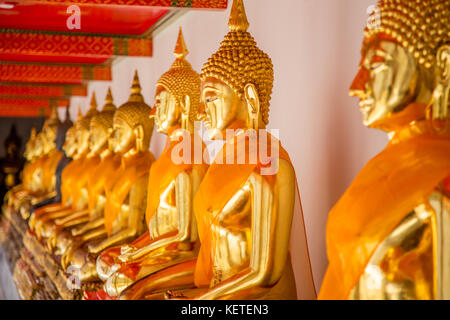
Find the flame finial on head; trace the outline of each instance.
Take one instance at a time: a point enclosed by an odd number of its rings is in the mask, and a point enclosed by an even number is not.
[[[104,112],[114,111],[116,110],[116,106],[114,105],[113,98],[111,90],[111,86],[110,88],[109,86],[107,94],[105,98],[105,104],[102,109],[101,111]]]
[[[111,93],[111,89],[109,86],[108,91],[105,100],[105,104],[102,109],[101,112],[97,113],[96,115],[92,117],[90,125],[92,126],[94,124],[101,127],[105,130],[105,132],[112,128],[113,126],[113,120],[114,114],[117,109],[113,102],[112,91]]]
[[[50,112],[49,116],[45,121],[43,126],[43,130],[44,129],[50,126],[55,126],[59,124],[60,122],[60,121],[57,110],[57,106],[55,102],[53,101],[50,106]]]
[[[111,87],[108,87],[107,96],[106,94],[105,100],[106,104],[114,103],[113,102],[113,98],[111,90]]]
[[[141,91],[141,87],[137,69],[135,71],[131,89],[131,94],[129,100],[131,102],[144,102],[143,95],[142,97]]]
[[[230,31],[243,31],[243,32],[247,31],[249,27],[249,23],[246,15],[245,8],[243,2],[243,0],[234,0],[232,5],[228,26]]]
[[[78,122],[83,118],[82,109],[82,107],[80,106],[78,107],[77,122]]]
[[[90,103],[90,110],[94,109],[96,110],[97,108],[97,104],[95,91],[93,91]]]
[[[184,38],[182,31],[182,29],[180,26],[178,38],[174,52],[175,57],[178,59],[184,59],[189,53],[189,52],[185,43]]]
[[[52,104],[52,106],[50,108],[50,115],[49,119],[52,120],[59,120],[58,111],[57,113],[57,108],[56,104]]]

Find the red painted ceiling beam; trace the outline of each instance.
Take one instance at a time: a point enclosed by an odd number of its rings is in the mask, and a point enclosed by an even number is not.
[[[41,117],[48,117],[50,113],[50,108],[47,107],[43,108],[39,108],[21,107],[11,108],[7,106],[1,106],[0,104],[0,117],[15,117],[19,118],[20,117],[32,118]]]
[[[22,83],[20,84],[0,83],[0,96],[8,96],[21,97],[25,96],[30,97],[51,97],[74,96],[87,96],[87,85],[43,85],[39,84],[35,85],[26,84]]]
[[[88,66],[66,65],[25,64],[12,64],[0,64],[0,81],[7,82],[17,82],[66,84],[81,84],[85,81],[93,80],[106,81],[112,81],[112,75],[110,66]]]
[[[45,62],[64,63],[84,63],[91,64],[102,63],[114,56],[132,56],[151,57],[153,49],[152,39],[140,38],[112,37],[102,36],[73,35],[42,33],[36,33],[24,31],[6,31],[0,32],[0,60],[7,61]]]
[[[227,9],[227,0],[35,0],[31,1],[27,0],[21,0],[20,3],[28,2],[49,3],[57,3],[80,4],[103,5],[113,5],[136,6],[164,7],[186,8],[207,9]]]
[[[52,99],[54,98],[46,99],[18,98],[10,98],[0,97],[0,117],[37,117],[44,116],[49,114],[50,106],[55,105],[59,107],[66,107],[70,103],[69,99]]]

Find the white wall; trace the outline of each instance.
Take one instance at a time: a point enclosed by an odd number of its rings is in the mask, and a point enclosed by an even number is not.
[[[281,141],[291,157],[294,164],[300,189],[316,286],[319,290],[327,264],[325,238],[327,214],[365,163],[383,147],[387,140],[384,134],[363,127],[356,99],[348,97],[348,89],[359,64],[363,27],[367,18],[366,9],[376,0],[245,0],[250,29],[259,46],[272,57],[275,71],[275,83],[272,97],[269,127],[280,129]],[[217,48],[228,30],[227,25],[229,10],[225,12],[209,11],[190,11],[154,38],[154,58],[124,58],[113,66],[113,82],[92,82],[89,86],[89,96],[94,89],[100,106],[104,103],[107,87],[111,85],[116,104],[119,105],[127,101],[134,70],[138,69],[144,96],[147,103],[153,105],[154,85],[161,74],[167,71],[174,59],[172,54],[179,29],[182,25],[186,42],[190,52],[188,59],[197,71],[201,70],[202,65]],[[75,119],[79,104],[85,111],[88,107],[89,98],[72,98],[71,116]],[[163,140],[161,136],[155,135],[150,149],[157,155],[161,154]],[[295,248],[295,237],[291,243]]]

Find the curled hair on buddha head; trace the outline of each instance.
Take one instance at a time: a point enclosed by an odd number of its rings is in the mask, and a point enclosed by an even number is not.
[[[114,114],[114,120],[119,119],[127,123],[129,127],[133,129],[140,125],[143,127],[144,134],[143,141],[143,145],[148,148],[150,141],[153,129],[154,123],[153,119],[150,118],[150,114],[152,110],[150,106],[145,103],[142,95],[137,70],[135,73],[131,90],[132,92],[130,96],[129,101],[124,104],[120,106]]]
[[[198,109],[200,105],[201,85],[200,75],[194,70],[189,62],[185,58],[189,53],[185,43],[181,27],[180,28],[177,43],[174,52],[176,59],[169,70],[161,76],[157,83],[157,86],[161,86],[174,96],[178,104],[184,103],[185,96],[189,96],[191,104],[189,118],[194,121],[197,117]]]
[[[269,110],[274,78],[273,65],[271,59],[268,55],[258,48],[254,38],[247,31],[249,25],[242,0],[234,0],[229,21],[229,31],[217,52],[212,55],[204,65],[202,70],[201,79],[204,80],[210,77],[223,81],[227,85],[243,100],[245,96],[245,86],[252,83],[256,88],[258,92],[261,108],[262,119],[266,125],[269,121]]]
[[[450,43],[450,0],[430,0],[426,1],[410,0],[380,0],[377,5],[377,9],[372,14],[379,22],[377,26],[371,27],[367,26],[364,31],[365,37],[364,42],[364,46],[368,45],[375,36],[385,35],[407,49],[412,53],[418,64],[428,69],[432,68],[436,63],[436,56],[440,47]]]
[[[98,113],[97,108],[97,104],[95,92],[93,92],[91,99],[90,106],[87,112],[82,118],[77,120],[76,124],[81,127],[81,128],[89,131],[90,129],[90,122],[93,116],[94,116]]]
[[[111,92],[111,88],[109,86],[108,91],[105,100],[105,104],[100,112],[93,116],[91,120],[91,125],[95,124],[101,127],[106,131],[107,131],[113,127],[113,120],[114,114],[117,109],[113,102],[113,97]]]

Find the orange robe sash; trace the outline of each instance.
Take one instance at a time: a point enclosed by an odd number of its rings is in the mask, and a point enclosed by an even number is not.
[[[318,299],[328,300],[347,299],[351,291],[359,280],[376,248],[384,240],[409,212],[425,201],[436,186],[450,174],[450,135],[436,135],[429,130],[424,134],[417,136],[412,132],[406,132],[407,140],[403,139],[390,144],[365,166],[329,214],[327,229],[327,243],[329,264]]]
[[[119,167],[121,163],[121,156],[119,155],[110,154],[103,159],[101,161],[95,168],[93,171],[95,174],[95,179],[88,179],[88,192],[89,196],[88,201],[89,212],[93,212],[97,204],[98,199],[101,194],[106,193],[107,180],[110,178]]]
[[[82,190],[87,187],[89,180],[96,179],[96,170],[95,170],[97,166],[100,162],[100,156],[93,156],[91,157],[87,157],[83,163],[83,164],[79,169],[71,191],[72,195],[72,209],[75,210],[79,209],[77,205],[82,195]]]
[[[107,202],[105,208],[105,225],[108,235],[111,235],[114,222],[119,215],[122,205],[126,199],[132,187],[137,180],[149,172],[150,167],[154,161],[154,157],[149,150],[132,157],[129,159],[122,158],[122,162],[119,170],[117,170],[118,177],[109,191],[107,189]]]
[[[190,171],[194,166],[205,173],[208,167],[202,160],[202,164],[194,164],[194,142],[197,138],[202,144],[202,156],[205,146],[201,138],[192,134],[190,135],[191,147],[191,159],[190,163],[185,163],[175,164],[172,160],[172,152],[177,145],[181,143],[179,140],[171,140],[170,136],[167,138],[166,145],[162,154],[152,165],[150,171],[148,188],[148,192],[146,216],[146,222],[148,226],[151,219],[156,212],[159,206],[161,194],[167,189],[171,182],[175,180],[177,176],[183,172]],[[180,152],[180,157],[184,156]]]
[[[201,246],[197,261],[194,279],[197,287],[209,287],[213,276],[213,270],[212,265],[214,253],[212,251],[211,226],[216,216],[236,193],[246,182],[253,171],[259,170],[264,166],[260,160],[258,151],[258,160],[253,164],[250,163],[249,159],[250,147],[249,138],[243,134],[238,135],[226,142],[214,161],[210,166],[194,198],[194,210],[196,215]],[[244,164],[237,164],[237,147],[243,143],[242,139],[245,139],[245,144],[246,160]],[[279,158],[291,163],[288,153],[282,147],[279,141],[274,138],[278,144]],[[234,147],[234,164],[226,164],[227,150],[232,150]],[[271,144],[271,134],[267,133],[267,149],[268,156],[270,156]],[[275,183],[276,175],[266,175],[265,177],[271,185]],[[260,138],[258,134],[258,147]]]
[[[23,178],[22,179],[23,188],[26,190],[30,189],[30,184],[32,175],[36,166],[36,163],[37,159],[34,159],[25,165],[25,166],[22,173]]]
[[[64,168],[62,172],[61,181],[62,181],[61,185],[62,205],[67,206],[72,196],[72,191],[78,175],[86,159],[85,157],[81,157],[72,161]]]
[[[43,180],[40,181],[40,185],[35,187],[32,186],[34,176],[39,170],[43,170],[43,169],[48,158],[48,155],[44,155],[35,160],[32,165],[30,169],[29,176],[28,185],[26,189],[32,192],[36,192],[42,190],[43,186]]]
[[[49,192],[55,187],[52,184],[55,173],[57,166],[63,155],[61,151],[57,150],[53,150],[48,156],[48,157],[43,165],[43,175],[42,180],[43,186],[43,190]]]

